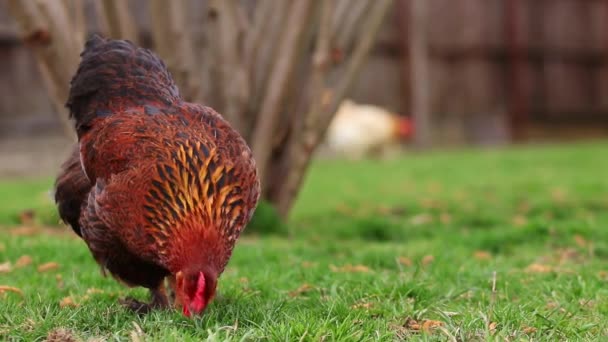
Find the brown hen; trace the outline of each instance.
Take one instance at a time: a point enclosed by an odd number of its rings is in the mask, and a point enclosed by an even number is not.
[[[164,286],[166,276],[175,294],[175,304],[182,307],[185,315],[200,313],[214,297],[218,278],[227,264],[240,233],[252,216],[259,197],[260,187],[252,154],[242,137],[213,109],[183,101],[166,67],[156,55],[129,42],[94,36],[86,42],[78,70],[72,81],[67,106],[75,123],[79,144],[65,164],[56,182],[56,200],[60,216],[86,243],[102,269],[129,286],[142,286],[151,290],[152,300],[149,306],[131,299],[127,302],[134,310],[145,311],[154,307],[163,308],[169,305]]]

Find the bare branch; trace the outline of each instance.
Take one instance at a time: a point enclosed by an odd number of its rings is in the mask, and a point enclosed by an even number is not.
[[[109,25],[107,16],[104,8],[104,4],[100,1],[94,1],[93,4],[94,4],[94,8],[95,14],[97,18],[98,24],[98,28],[99,32],[103,34],[105,36],[110,36],[109,31]]]
[[[255,10],[251,26],[247,35],[245,51],[245,57],[248,63],[251,64],[259,46],[262,39],[265,39],[264,34],[266,33],[271,22],[271,16],[277,4],[275,0],[259,0]],[[274,14],[278,14],[275,10]]]
[[[428,50],[427,33],[427,0],[411,0],[410,19],[410,44],[409,49],[410,57],[411,71],[412,111],[416,125],[415,141],[419,147],[428,146],[431,140],[430,123],[430,95]]]
[[[375,1],[373,0],[358,0],[356,1],[347,1],[348,3],[344,11],[337,16],[334,16],[334,21],[332,29],[332,39],[336,48],[343,54],[345,54],[349,51],[358,35],[360,29],[363,27],[360,22]]]
[[[22,37],[25,42],[40,42],[46,44],[50,41],[50,35],[47,23],[37,7],[35,2],[31,0],[22,1],[18,0],[8,0],[8,8],[12,15],[16,20],[20,27]]]
[[[209,5],[214,11],[217,22],[217,29],[219,37],[215,37],[215,42],[213,52],[215,54],[214,59],[218,68],[218,75],[221,79],[222,89],[223,114],[233,125],[238,131],[247,136],[245,121],[246,110],[250,96],[250,80],[246,64],[244,60],[244,42],[245,30],[247,25],[242,8],[234,1],[210,0]]]
[[[155,24],[152,28],[153,37],[157,52],[165,61],[169,70],[175,79],[185,99],[192,101],[200,101],[200,95],[199,70],[195,65],[194,45],[190,28],[187,7],[190,1],[184,0],[175,0],[169,1],[155,0],[150,2],[151,15]]]
[[[306,153],[302,153],[301,149],[308,150],[314,150],[316,136],[315,132],[322,109],[326,104],[324,95],[327,91],[326,78],[330,62],[330,45],[333,8],[334,4],[333,0],[322,0],[319,26],[312,63],[313,67],[310,85],[310,99],[311,105],[308,113],[300,119],[296,116],[295,120],[300,123],[293,131],[293,136],[287,147],[290,172],[282,185],[281,196],[276,202],[278,212],[284,215],[289,211],[291,203],[300,185],[299,173],[306,169],[309,159]]]
[[[325,108],[324,113],[320,120],[319,125],[322,129],[319,133],[323,136],[337,109],[341,102],[350,90],[357,78],[373,46],[386,14],[392,5],[394,0],[375,0],[362,26],[361,34],[351,56],[346,64],[346,68],[342,77],[336,86],[332,98],[331,104]]]
[[[284,33],[289,12],[291,8],[288,1],[284,1],[264,0],[271,3],[272,7],[268,9],[269,13],[269,17],[266,24],[265,22],[254,23],[254,31],[259,29],[260,31],[257,41],[253,41],[250,53],[248,57],[248,67],[250,74],[250,78],[253,84],[252,87],[255,91],[249,105],[249,113],[253,118],[250,119],[257,121],[257,117],[260,113],[260,106],[269,88],[269,82],[270,74],[275,62],[280,58],[279,55],[280,51],[279,46]],[[250,39],[256,39],[255,35]]]
[[[66,10],[61,2],[50,1],[12,0],[9,3],[9,9],[18,22],[25,41],[33,50],[41,74],[55,108],[56,113],[62,125],[66,136],[74,139],[75,135],[64,104],[67,99],[70,79],[78,63],[78,50],[75,40],[66,26],[68,21]]]
[[[138,33],[136,28],[134,19],[130,12],[127,1],[121,0],[101,0],[102,5],[107,23],[110,37],[117,39],[126,39],[136,43],[138,42]],[[174,2],[172,1],[167,3]]]
[[[335,5],[335,9],[332,16],[332,39],[335,33],[342,27],[343,27],[343,23],[348,13],[352,11],[351,6],[353,5],[352,0],[335,0],[336,4]],[[368,2],[368,0],[361,0],[358,2]]]
[[[280,54],[270,75],[269,82],[269,88],[262,102],[261,109],[261,114],[256,123],[252,138],[253,151],[257,162],[260,178],[264,179],[266,170],[270,159],[273,133],[276,128],[276,123],[281,111],[282,101],[286,93],[288,84],[293,73],[295,65],[296,57],[300,41],[312,16],[313,0],[301,0],[292,3],[287,20],[291,24],[286,29],[279,47]]]
[[[62,45],[62,49],[58,51],[62,57],[61,61],[70,67],[75,71],[75,68],[78,62],[78,54],[73,54],[82,47],[77,45],[76,35],[73,32],[71,27],[67,9],[64,3],[51,0],[37,0],[38,7],[49,25],[49,29],[54,41],[54,46],[58,41]],[[69,77],[72,77],[70,72]]]
[[[294,150],[284,157],[287,158],[298,158],[298,167],[289,166],[289,173],[286,175],[287,179],[277,194],[271,194],[271,199],[278,207],[280,214],[285,217],[289,211],[306,172],[312,154],[324,135],[340,103],[352,87],[359,74],[362,67],[370,52],[386,14],[392,5],[393,0],[376,0],[368,12],[362,27],[361,35],[351,57],[347,60],[345,72],[332,93],[326,92],[320,95],[321,107],[317,125],[303,143],[294,145]]]
[[[67,5],[69,16],[71,19],[76,46],[80,47],[84,46],[85,38],[87,31],[85,17],[84,0],[68,0]]]

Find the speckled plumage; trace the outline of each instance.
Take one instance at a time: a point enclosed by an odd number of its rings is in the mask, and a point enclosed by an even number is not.
[[[242,137],[213,109],[183,101],[163,63],[154,54],[125,41],[108,40],[95,36],[86,43],[79,69],[73,79],[68,103],[79,138],[79,148],[70,156],[57,180],[56,195],[60,216],[84,239],[98,263],[115,277],[129,285],[156,289],[166,276],[190,267],[209,269],[212,273],[221,274],[229,259],[236,240],[254,212],[259,196],[259,182],[251,152]]]

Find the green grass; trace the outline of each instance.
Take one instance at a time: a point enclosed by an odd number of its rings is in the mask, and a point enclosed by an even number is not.
[[[315,163],[288,226],[294,237],[290,240],[279,235],[249,235],[241,240],[219,286],[219,296],[202,317],[188,320],[176,312],[157,312],[141,318],[118,306],[117,299],[130,294],[145,299],[145,291],[124,288],[110,278],[103,278],[83,243],[74,237],[49,234],[26,236],[10,235],[10,227],[3,230],[0,262],[17,260],[21,255],[31,255],[33,264],[0,275],[0,284],[20,288],[25,296],[9,293],[0,296],[0,337],[11,340],[40,340],[59,327],[82,339],[130,340],[140,328],[148,341],[247,340],[393,340],[397,338],[417,340],[602,340],[608,337],[608,173],[607,142],[564,146],[524,147],[501,150],[471,150],[411,155],[392,161],[358,163],[338,161]],[[38,223],[57,223],[48,195],[51,180],[0,183],[0,223],[14,226],[22,209],[36,209]],[[408,318],[422,324],[426,319],[443,322],[441,327],[427,332],[417,332]],[[58,269],[42,273],[35,271],[39,264],[51,261],[61,264]],[[60,300],[70,295],[79,306],[60,308]],[[103,291],[89,293],[92,287]]]

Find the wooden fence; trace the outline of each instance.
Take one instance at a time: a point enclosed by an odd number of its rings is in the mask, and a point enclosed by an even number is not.
[[[429,109],[433,141],[444,142],[462,141],[477,143],[508,141],[512,137],[525,140],[539,135],[564,134],[573,130],[583,135],[598,134],[608,135],[608,0],[396,0],[395,8],[386,23],[375,51],[352,95],[358,101],[374,103],[404,114],[412,114],[412,90],[420,84],[411,84],[411,1],[425,1],[428,6],[425,21],[426,55],[428,59]],[[50,112],[52,108],[28,51],[19,41],[6,10],[6,0],[0,0],[0,134],[20,130],[28,133],[36,128],[60,131]],[[138,24],[144,32],[150,24],[145,2],[129,0],[130,6],[138,8],[136,15]],[[196,27],[197,14],[194,10],[192,26]],[[93,1],[87,1],[87,7],[93,7]]]

